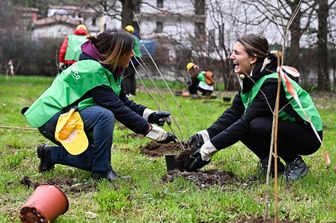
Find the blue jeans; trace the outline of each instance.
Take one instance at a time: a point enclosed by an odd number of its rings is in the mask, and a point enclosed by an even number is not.
[[[89,140],[89,145],[86,151],[78,155],[72,155],[67,152],[60,142],[56,141],[54,136],[58,118],[62,112],[60,112],[53,116],[49,121],[39,128],[40,133],[45,137],[59,146],[51,146],[51,161],[56,164],[62,164],[97,173],[102,173],[111,170],[111,150],[113,139],[113,132],[115,121],[115,115],[109,110],[100,106],[92,106],[79,111],[79,112],[84,123],[84,129]]]

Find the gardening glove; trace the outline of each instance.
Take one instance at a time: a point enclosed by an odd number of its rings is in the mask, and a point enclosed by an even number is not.
[[[196,171],[199,169],[200,169],[209,163],[210,163],[211,159],[211,158],[217,151],[217,150],[213,145],[210,140],[209,140],[199,149],[196,151],[191,155],[190,154],[191,164],[185,168],[188,171]]]
[[[210,138],[208,133],[207,130],[203,130],[198,132],[197,133],[189,138],[188,143],[191,149],[194,150],[201,148],[201,147],[205,142],[209,141]]]
[[[147,108],[144,111],[143,116],[149,123],[158,124],[159,126],[163,126],[166,121],[169,126],[171,123],[170,113],[165,111],[154,111]]]
[[[150,125],[150,130],[145,136],[153,140],[155,140],[159,143],[163,143],[163,144],[171,142],[176,142],[177,140],[176,136],[171,133],[167,132],[163,129],[155,125]]]

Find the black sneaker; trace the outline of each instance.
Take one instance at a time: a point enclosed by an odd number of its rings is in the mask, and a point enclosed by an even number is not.
[[[261,159],[259,164],[260,168],[260,176],[265,176],[267,175],[268,163],[268,157],[267,157],[263,159]],[[277,160],[278,170],[278,174],[282,174],[285,170],[285,166],[278,157]],[[270,174],[272,175],[270,176],[274,176],[274,158],[272,158]]]
[[[40,157],[39,172],[42,173],[52,170],[53,168],[54,170],[54,165],[51,160],[51,150],[48,145],[42,144],[44,145],[39,145],[37,148],[37,154],[39,159]]]
[[[296,180],[303,177],[307,174],[308,170],[308,168],[301,156],[298,156],[294,161],[287,163],[286,167],[285,174],[287,180]]]
[[[102,172],[98,173],[99,172],[94,172],[92,173],[92,177],[97,180],[105,179],[109,181],[113,181],[117,179],[124,179],[128,180],[132,178],[129,176],[122,176],[118,174],[112,169],[106,172]]]

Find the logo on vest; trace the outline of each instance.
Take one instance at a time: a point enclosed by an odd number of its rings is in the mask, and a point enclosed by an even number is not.
[[[78,73],[78,66],[76,62],[74,65],[75,66],[73,72],[74,77],[76,80],[80,79],[80,75]]]

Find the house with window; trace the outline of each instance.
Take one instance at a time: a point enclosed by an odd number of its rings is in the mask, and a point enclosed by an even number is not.
[[[155,58],[169,65],[175,65],[177,69],[181,69],[187,61],[180,63],[181,59],[188,60],[191,56],[191,47],[195,44],[202,45],[206,45],[206,36],[205,25],[206,21],[205,8],[205,0],[189,0],[185,1],[171,0],[143,0],[136,9],[134,25],[137,29],[139,23],[140,34],[142,39],[150,39],[155,41],[156,51]]]
[[[46,38],[51,38],[62,37],[73,32],[74,28],[79,24],[85,24],[88,28],[90,35],[96,35],[106,29],[106,27],[120,27],[120,21],[111,19],[107,16],[105,16],[91,8],[83,7],[79,6],[63,5],[49,5],[47,12],[47,17],[39,19],[35,19],[32,23],[32,33],[31,35],[33,39]]]

